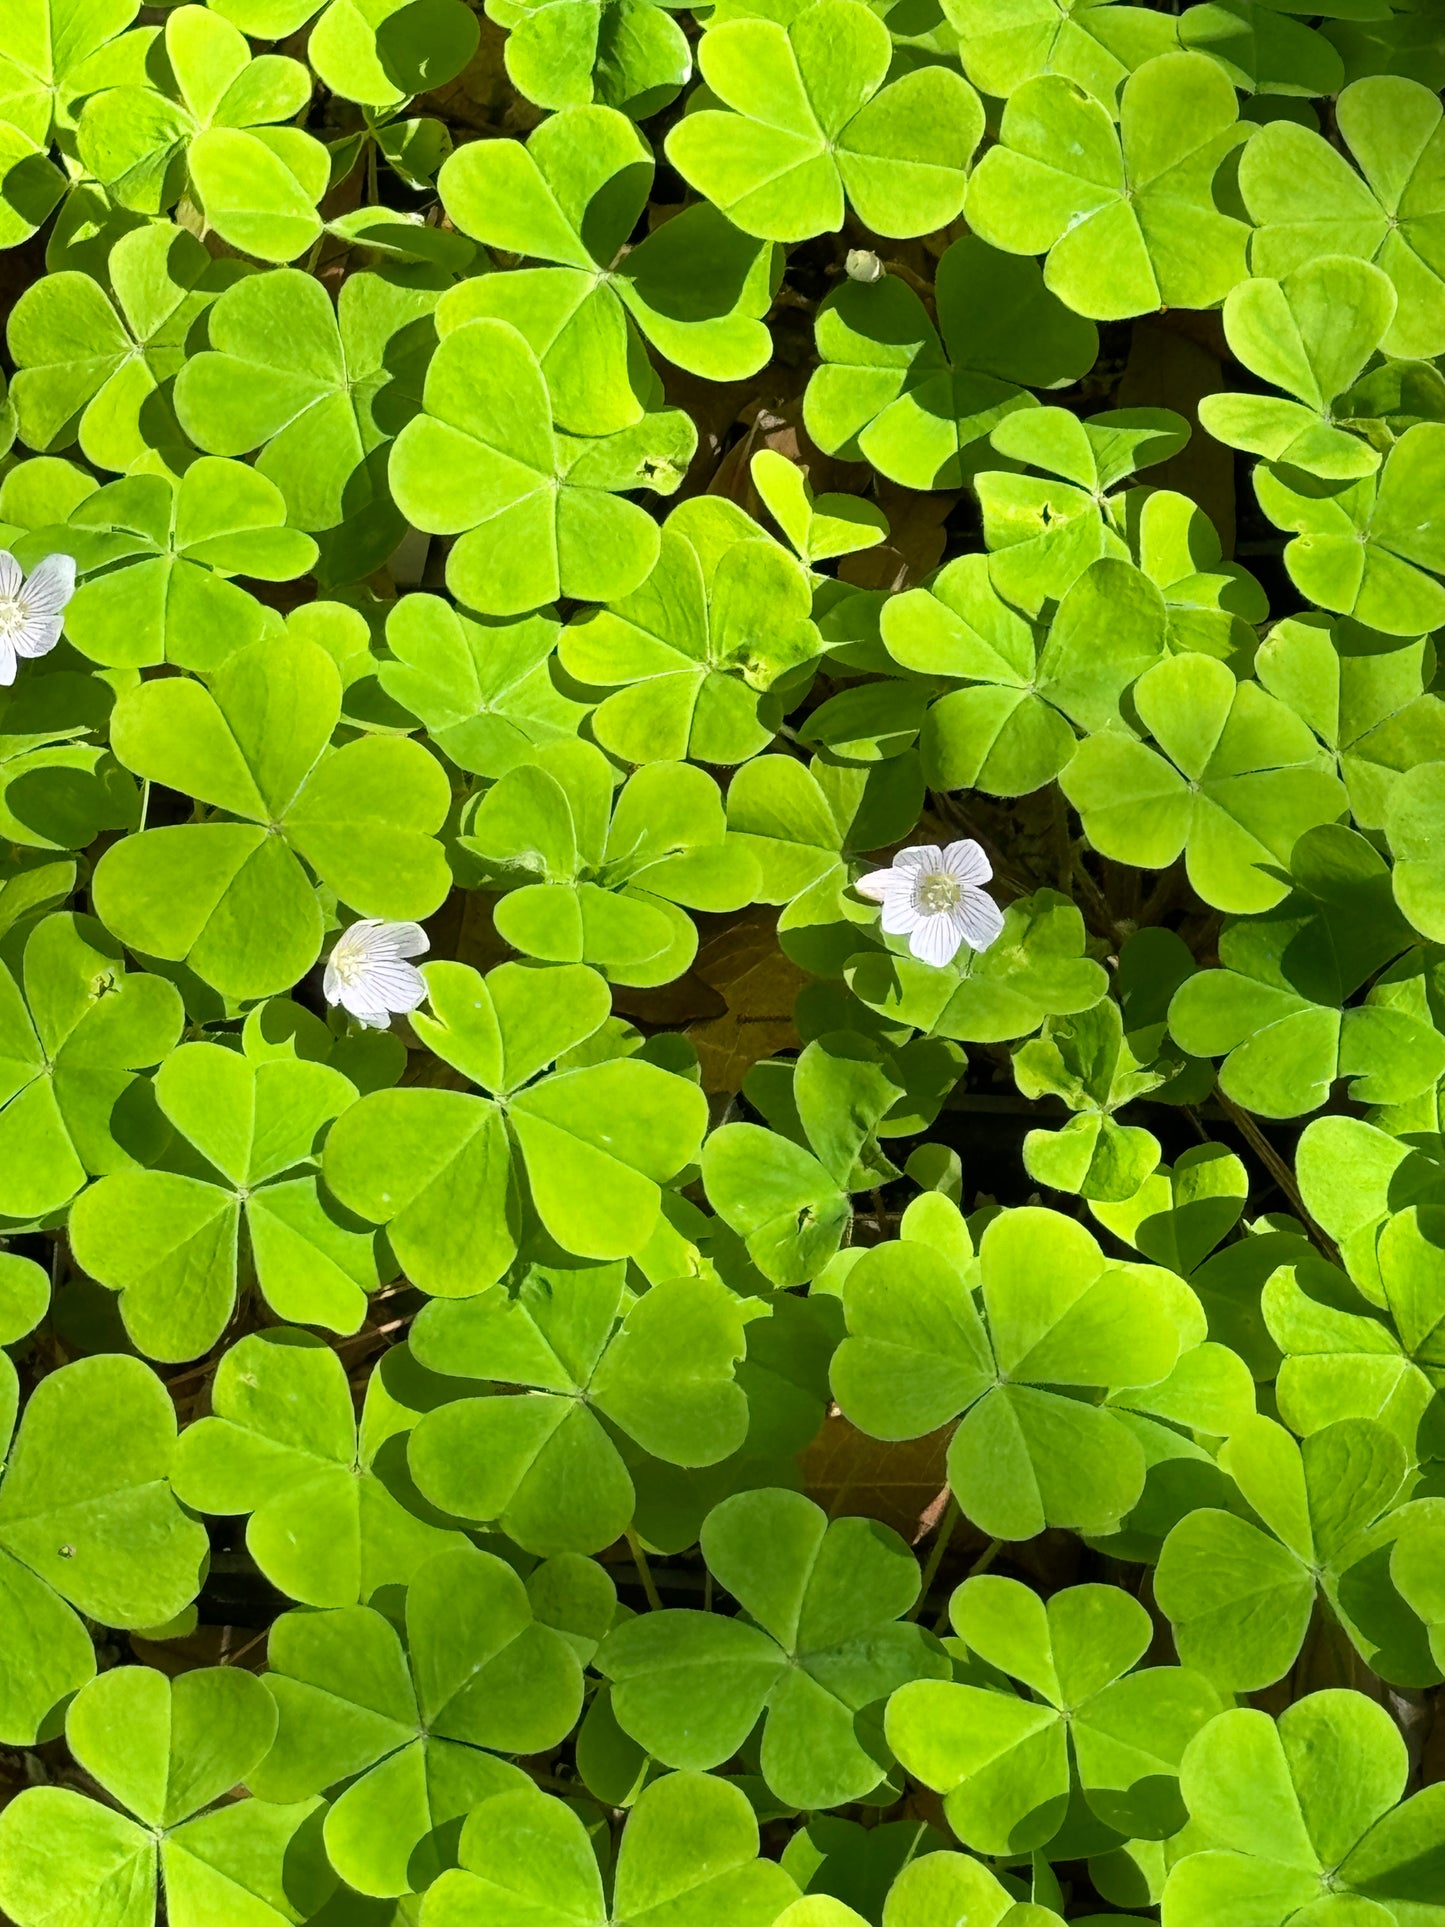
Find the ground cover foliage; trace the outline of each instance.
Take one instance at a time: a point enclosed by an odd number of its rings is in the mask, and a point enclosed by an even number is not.
[[[0,277],[8,352],[0,497],[0,1917],[35,1927],[1037,1927],[1157,1919],[1166,1927],[1439,1927],[1445,1917],[1445,700],[1434,635],[1445,626],[1445,14],[1437,0],[723,0],[688,11],[652,0],[0,0]]]

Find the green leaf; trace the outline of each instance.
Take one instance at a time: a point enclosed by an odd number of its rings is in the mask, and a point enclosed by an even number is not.
[[[60,1601],[105,1624],[127,1627],[159,1626],[182,1610],[196,1597],[208,1552],[204,1530],[177,1505],[168,1483],[177,1434],[174,1408],[163,1384],[138,1360],[112,1355],[79,1360],[48,1375],[30,1396],[0,1491],[0,1609],[5,1621],[4,1665],[0,1667],[0,1712],[15,1743],[30,1744],[54,1707],[94,1672],[94,1655],[78,1621]]]
[[[1208,395],[1200,405],[1200,422],[1218,440],[1327,480],[1355,479],[1375,472],[1380,454],[1365,441],[1334,426],[1332,405],[1358,378],[1388,330],[1396,310],[1395,290],[1380,269],[1343,255],[1311,259],[1281,281],[1253,278],[1234,287],[1224,305],[1225,332],[1234,355],[1250,370],[1294,398],[1289,401],[1246,395]]]
[[[1116,1416],[1058,1393],[1053,1387],[1158,1382],[1170,1371],[1181,1349],[1180,1333],[1151,1286],[1148,1268],[1109,1267],[1088,1232],[1057,1214],[1028,1207],[1004,1213],[985,1231],[979,1254],[983,1314],[976,1308],[966,1279],[943,1254],[912,1243],[890,1244],[866,1253],[848,1274],[843,1293],[849,1333],[832,1361],[833,1394],[852,1421],[876,1438],[918,1437],[963,1414],[949,1448],[950,1483],[965,1513],[994,1538],[1026,1538],[1052,1523],[1099,1531],[1131,1509],[1143,1485],[1143,1454]]]
[[[404,1435],[424,1412],[450,1395],[450,1389],[413,1366],[405,1354],[390,1355],[371,1377],[359,1435],[344,1369],[336,1353],[310,1334],[285,1329],[244,1337],[222,1357],[212,1385],[212,1413],[186,1428],[176,1455],[176,1487],[192,1508],[224,1516],[247,1515],[246,1546],[262,1572],[283,1592],[311,1607],[338,1607],[367,1602],[384,1589],[405,1585],[428,1559],[462,1541],[434,1520],[404,1473]]]
[[[125,971],[118,949],[92,919],[59,912],[35,925],[25,945],[21,985],[0,965],[0,1060],[4,1066],[0,1120],[0,1213],[21,1220],[42,1217],[66,1203],[92,1175],[117,1172],[153,1161],[163,1148],[167,1132],[155,1109],[144,1071],[164,1058],[179,1038],[184,1014],[175,987],[157,977]]]
[[[265,617],[257,601],[228,580],[237,573],[269,581],[290,580],[310,570],[318,551],[309,537],[285,528],[285,502],[271,482],[240,464],[206,457],[190,465],[178,483],[159,475],[132,475],[93,492],[75,507],[60,545],[76,552],[87,575],[66,613],[67,633],[83,655],[110,668],[135,668],[169,661],[194,670],[211,671],[240,648],[261,638]]]
[[[387,616],[386,639],[391,655],[377,665],[377,678],[385,694],[420,719],[431,741],[461,769],[495,779],[530,759],[536,748],[573,737],[588,707],[558,682],[553,653],[561,629],[555,617],[546,611],[516,620],[468,617],[438,596],[413,595],[400,598]]]
[[[525,147],[513,141],[469,143],[445,163],[437,183],[455,225],[487,245],[569,271],[486,277],[466,283],[443,302],[439,318],[444,328],[490,313],[520,328],[543,364],[558,424],[578,433],[605,433],[637,421],[653,381],[632,325],[666,358],[713,380],[742,379],[758,371],[772,354],[771,340],[763,321],[781,276],[778,250],[741,231],[713,208],[702,203],[673,216],[632,247],[629,238],[652,188],[651,150],[624,116],[608,108],[565,105],[535,130]]]
[[[657,556],[657,528],[641,508],[623,499],[620,491],[645,486],[666,494],[678,486],[695,450],[696,431],[682,411],[659,410],[617,434],[588,442],[557,438],[541,363],[522,335],[506,320],[469,321],[442,339],[426,373],[422,412],[405,425],[391,448],[390,487],[405,518],[418,528],[461,537],[447,557],[448,584],[461,601],[488,614],[519,614],[553,601],[559,594],[607,601],[630,593],[643,580]]]
[[[1433,507],[1445,453],[1445,425],[1419,422],[1395,443],[1378,474],[1350,484],[1320,482],[1297,471],[1261,465],[1255,471],[1256,493],[1268,518],[1296,538],[1285,546],[1285,562],[1292,579],[1310,601],[1392,636],[1415,636],[1436,625],[1445,609],[1445,589],[1435,577],[1445,571],[1445,552]]]
[[[188,232],[166,225],[145,225],[121,236],[110,250],[106,265],[115,300],[91,276],[68,270],[46,275],[26,290],[11,311],[6,337],[17,372],[10,386],[22,441],[39,451],[62,449],[77,441],[87,460],[101,469],[125,470],[155,447],[175,451],[182,440],[170,406],[172,383],[186,363],[187,342],[195,323],[236,275],[236,266],[215,260]]]
[[[967,167],[983,133],[983,112],[977,96],[962,78],[942,67],[920,67],[887,82],[891,43],[881,22],[856,0],[815,0],[785,27],[768,18],[726,22],[705,34],[697,58],[711,104],[696,106],[675,126],[667,140],[668,157],[685,179],[746,232],[788,243],[842,228],[845,196],[862,222],[877,233],[905,236],[928,233],[949,223],[962,208]]]
[[[794,1881],[773,1861],[758,1858],[759,1826],[745,1795],[736,1785],[698,1773],[668,1774],[644,1790],[629,1814],[618,1851],[610,1914],[604,1901],[601,1874],[581,1816],[564,1802],[533,1789],[488,1804],[465,1824],[461,1846],[462,1869],[443,1876],[426,1903],[437,1927],[477,1927],[505,1911],[599,1927],[609,1920],[617,1927],[660,1927],[663,1920],[687,1927],[768,1927],[798,1895]]]
[[[428,916],[440,905],[451,880],[436,836],[447,810],[450,788],[436,758],[404,738],[362,737],[331,752],[328,744],[340,712],[341,683],[332,658],[314,641],[278,637],[242,648],[213,674],[210,687],[182,677],[149,682],[130,690],[117,708],[112,734],[123,760],[140,775],[197,797],[220,814],[220,820],[150,830],[112,846],[97,869],[93,894],[103,921],[125,942],[144,953],[189,964],[201,978],[232,997],[259,997],[289,989],[319,955],[323,925],[320,901],[307,869],[362,915],[403,920]]]
[[[1283,901],[1261,916],[1228,920],[1219,940],[1221,971],[1199,971],[1181,986],[1170,1005],[1170,1032],[1186,1051],[1201,1057],[1221,1056],[1220,1087],[1238,1103],[1264,1117],[1294,1116],[1323,1105],[1337,1076],[1352,1077],[1351,1091],[1364,1102],[1402,1103],[1434,1083],[1445,1068],[1445,1043],[1430,1025],[1375,1000],[1341,1010],[1360,986],[1409,943],[1411,931],[1395,910],[1388,867],[1362,836],[1332,824],[1304,833],[1290,860],[1296,887]]]
[[[1206,307],[1216,305],[1245,274],[1246,223],[1220,211],[1212,196],[1213,179],[1223,160],[1251,131],[1238,123],[1235,89],[1219,66],[1202,54],[1167,52],[1139,66],[1123,85],[1117,131],[1106,107],[1061,73],[1042,74],[1010,92],[996,146],[983,157],[969,186],[968,224],[984,241],[1013,253],[1046,254],[1045,283],[1068,306],[1095,319],[1116,319],[1167,306]]]
[[[1006,98],[1026,81],[1044,73],[1064,76],[1112,109],[1121,83],[1142,61],[1176,46],[1177,22],[1143,9],[1094,0],[949,0],[946,16],[958,35],[960,56],[969,79],[984,93]]]
[[[641,1615],[613,1631],[598,1655],[598,1667],[613,1683],[611,1705],[619,1725],[663,1764],[693,1769],[717,1766],[735,1753],[762,1714],[761,1769],[771,1791],[789,1807],[837,1806],[864,1797],[880,1782],[891,1761],[870,1727],[870,1710],[910,1679],[945,1677],[947,1660],[932,1638],[915,1625],[898,1623],[918,1596],[917,1561],[891,1529],[860,1518],[833,1521],[800,1494],[769,1490],[737,1494],[712,1510],[702,1529],[702,1550],[714,1577],[756,1625],[702,1613],[677,1611]]]
[[[1099,852],[1142,867],[1165,868],[1183,852],[1191,883],[1207,901],[1226,911],[1255,913],[1280,903],[1288,888],[1278,875],[1301,835],[1341,814],[1345,799],[1339,780],[1321,769],[1314,739],[1291,711],[1251,683],[1238,684],[1223,663],[1193,654],[1171,658],[1146,673],[1134,690],[1138,713],[1169,760],[1119,732],[1100,733],[1083,744],[1061,777],[1061,787],[1082,816],[1086,835]]]
[[[1342,254],[1375,263],[1393,282],[1399,303],[1381,344],[1393,356],[1428,358],[1445,346],[1445,292],[1430,235],[1441,205],[1439,171],[1441,109],[1438,97],[1418,81],[1384,73],[1353,81],[1339,96],[1335,117],[1340,136],[1361,172],[1319,135],[1289,121],[1277,121],[1260,131],[1242,157],[1238,185],[1256,229],[1251,258],[1255,274],[1283,278],[1323,254]]]
[[[564,629],[558,653],[566,673],[603,695],[592,721],[599,743],[626,762],[691,759],[714,764],[740,764],[768,745],[781,721],[783,701],[775,686],[794,687],[795,674],[821,652],[807,571],[746,517],[712,496],[686,502],[667,518],[655,563],[643,581],[609,608],[588,612]]]
[[[1016,1581],[988,1576],[968,1580],[954,1592],[950,1610],[953,1625],[970,1654],[1029,1685],[1044,1704],[978,1685],[926,1683],[903,1686],[889,1701],[886,1732],[906,1767],[945,1795],[945,1813],[957,1836],[977,1851],[1010,1855],[1049,1843],[1065,1818],[1072,1772],[1094,1811],[1119,1830],[1158,1839],[1180,1827],[1185,1814],[1175,1781],[1186,1746],[1221,1706],[1208,1682],[1180,1668],[1160,1667],[1132,1674],[1151,1637],[1146,1615],[1129,1596],[1107,1586],[1070,1587],[1044,1603]]]
[[[191,184],[208,220],[220,236],[239,250],[267,263],[283,263],[296,259],[311,247],[323,229],[317,206],[328,184],[329,159],[321,143],[298,128],[289,127],[256,131],[215,127],[202,132],[191,142],[188,159]]]
[[[1295,1661],[1309,1624],[1317,1588],[1356,1649],[1381,1676],[1400,1681],[1429,1679],[1433,1670],[1418,1626],[1387,1582],[1382,1591],[1364,1586],[1366,1565],[1389,1538],[1376,1530],[1399,1497],[1407,1460],[1398,1439],[1372,1419],[1343,1417],[1297,1443],[1273,1420],[1258,1416],[1237,1429],[1223,1448],[1219,1460],[1260,1522],[1208,1508],[1189,1513],[1169,1533],[1156,1573],[1156,1597],[1174,1625],[1176,1645],[1184,1664],[1196,1667],[1224,1691],[1255,1690],[1281,1677]]]
[[[455,1857],[456,1823],[474,1806],[527,1783],[497,1753],[532,1753],[553,1747],[571,1730],[582,1702],[581,1666],[566,1639],[534,1618],[522,1581],[501,1559],[466,1545],[440,1552],[418,1567],[407,1586],[404,1631],[367,1606],[284,1614],[270,1630],[266,1681],[279,1717],[275,1745],[250,1779],[260,1796],[295,1801],[342,1781],[349,1782],[325,1817],[326,1850],[339,1874],[361,1893],[387,1898],[425,1886]]]
[[[314,532],[342,528],[351,538],[349,580],[381,564],[400,538],[405,524],[391,503],[386,481],[387,449],[399,428],[420,409],[425,368],[436,339],[430,315],[438,297],[434,289],[402,287],[378,274],[354,273],[343,282],[335,311],[320,284],[297,269],[253,276],[227,292],[208,317],[209,351],[190,356],[176,383],[176,409],[188,437],[212,455],[239,456],[260,448],[255,467],[280,489],[291,525]]]
[[[1436,1910],[1427,1864],[1438,1853],[1439,1803],[1427,1790],[1398,1806],[1408,1767],[1403,1740],[1385,1710],[1358,1692],[1328,1690],[1309,1695],[1284,1711],[1276,1725],[1262,1712],[1235,1708],[1221,1715],[1192,1742],[1181,1769],[1181,1784],[1192,1815],[1211,1845],[1175,1863],[1163,1898],[1170,1918],[1186,1927],[1224,1927],[1245,1900],[1263,1927],[1300,1917],[1372,1923],[1397,1918],[1400,1904],[1426,1921]]]
[[[652,0],[618,0],[612,5],[596,0],[545,0],[530,6],[519,0],[491,0],[489,14],[511,30],[503,53],[508,73],[521,92],[540,106],[558,109],[593,103],[618,109],[635,119],[645,119],[670,104],[691,74],[691,49],[679,26]]]
[[[734,1372],[746,1349],[745,1326],[765,1308],[706,1278],[673,1279],[657,1285],[625,1309],[618,1266],[567,1270],[531,1266],[512,1292],[504,1284],[457,1303],[435,1303],[418,1321],[413,1342],[417,1357],[432,1369],[491,1383],[488,1395],[468,1397],[419,1426],[409,1456],[421,1491],[447,1512],[483,1520],[497,1519],[516,1542],[543,1554],[599,1551],[628,1528],[634,1511],[634,1487],[610,1426],[672,1465],[715,1465],[740,1448],[748,1431],[748,1403]],[[504,1384],[535,1388],[522,1396],[502,1394]]]
[[[187,156],[190,143],[210,128],[247,129],[293,119],[310,101],[312,81],[304,65],[279,54],[254,57],[244,36],[216,13],[201,6],[182,6],[169,13],[142,84],[124,84],[88,91],[78,118],[76,142],[86,167],[120,205],[141,214],[157,215],[179,198],[187,183]]]
[[[847,280],[821,305],[815,327],[820,364],[809,380],[803,407],[809,434],[825,451],[868,461],[884,475],[911,488],[958,488],[987,458],[986,437],[1006,413],[1035,405],[1029,387],[1049,387],[1077,376],[1097,355],[1097,332],[1048,291],[1037,267],[968,236],[953,243],[938,262],[934,294],[937,329],[908,283],[888,273],[871,283]]]

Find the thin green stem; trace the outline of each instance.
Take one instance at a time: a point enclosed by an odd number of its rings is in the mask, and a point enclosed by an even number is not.
[[[936,1529],[933,1543],[923,1573],[918,1596],[906,1618],[917,1619],[934,1581],[960,1516],[954,1495],[950,1489]]]
[[[635,1529],[629,1527],[625,1535],[639,1579],[651,1610],[662,1610],[662,1603],[648,1562]]]

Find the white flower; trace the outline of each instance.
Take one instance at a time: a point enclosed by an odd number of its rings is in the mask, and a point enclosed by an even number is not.
[[[913,956],[937,968],[949,963],[964,943],[976,951],[986,950],[1000,934],[1004,917],[981,886],[992,877],[991,865],[976,841],[960,840],[941,850],[938,846],[917,846],[898,851],[891,868],[864,875],[855,886],[861,894],[883,904],[881,926],[888,934],[908,934]]]
[[[75,590],[76,562],[70,555],[55,553],[42,558],[26,581],[15,557],[7,551],[0,551],[0,685],[9,686],[15,682],[19,658],[43,657],[57,645],[63,626],[63,612]]]
[[[428,952],[430,939],[417,923],[362,919],[343,930],[327,962],[323,989],[328,1003],[340,1006],[367,1028],[388,1028],[392,1014],[412,1012],[426,997],[426,984],[417,968],[405,959]]]

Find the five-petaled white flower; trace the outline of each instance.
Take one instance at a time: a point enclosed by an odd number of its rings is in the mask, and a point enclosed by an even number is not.
[[[362,919],[342,931],[326,964],[323,991],[329,1003],[341,1006],[365,1028],[387,1028],[393,1015],[415,1010],[427,995],[427,986],[418,969],[406,959],[428,952],[429,938],[418,923]]]
[[[9,686],[15,682],[19,658],[38,658],[53,650],[61,635],[64,610],[75,590],[76,562],[70,555],[55,553],[42,558],[27,580],[14,556],[7,551],[0,551],[0,685]]]
[[[873,872],[859,879],[855,887],[863,895],[883,904],[881,928],[889,934],[907,934],[913,956],[938,968],[950,962],[965,942],[975,951],[986,950],[1000,934],[1004,917],[981,886],[992,877],[992,867],[977,842],[962,839],[941,850],[938,846],[915,846],[898,851],[889,869]]]

